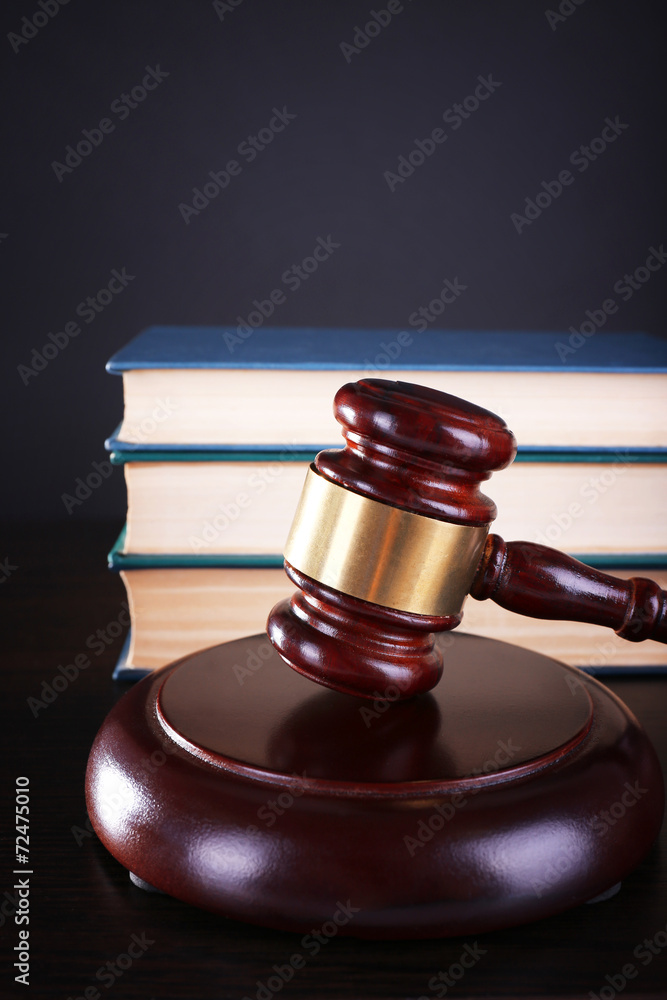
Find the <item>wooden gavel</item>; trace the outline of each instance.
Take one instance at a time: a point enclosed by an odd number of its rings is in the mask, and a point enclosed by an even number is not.
[[[517,443],[502,418],[465,400],[422,386],[379,379],[365,379],[344,385],[335,396],[334,411],[346,441],[344,449],[321,451],[311,465],[285,550],[285,571],[300,589],[291,599],[277,604],[268,616],[267,631],[274,646],[290,666],[324,686],[371,699],[391,692],[404,699],[433,688],[442,674],[443,661],[433,633],[453,629],[461,622],[463,604],[468,593],[480,601],[489,598],[506,609],[535,618],[584,621],[613,628],[619,636],[634,642],[649,638],[667,643],[667,594],[649,579],[638,577],[625,581],[595,570],[549,547],[522,541],[508,543],[487,531],[497,512],[494,503],[479,491],[480,483],[513,461]]]

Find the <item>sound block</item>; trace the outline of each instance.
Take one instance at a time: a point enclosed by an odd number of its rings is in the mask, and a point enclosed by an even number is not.
[[[663,780],[656,754],[638,722],[620,700],[593,679],[544,656],[505,643],[462,634],[440,635],[445,664],[442,680],[433,691],[399,703],[391,687],[372,702],[318,687],[285,665],[264,634],[201,651],[146,677],[123,697],[105,720],[90,753],[86,785],[89,815],[96,833],[112,854],[142,882],[186,902],[237,919],[284,930],[307,932],[330,925],[341,933],[370,938],[417,938],[474,933],[539,919],[605,894],[639,863],[659,832],[664,808]]]

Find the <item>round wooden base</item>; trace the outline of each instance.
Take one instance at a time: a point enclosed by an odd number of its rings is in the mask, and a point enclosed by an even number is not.
[[[478,932],[541,918],[600,896],[626,876],[646,854],[661,826],[664,802],[662,774],[655,752],[636,720],[620,701],[596,681],[549,658],[489,639],[446,633],[439,637],[445,663],[442,681],[433,691],[401,703],[391,686],[372,702],[318,687],[285,665],[263,634],[196,653],[145,678],[125,695],[104,722],[90,753],[86,791],[90,818],[101,841],[137,879],[184,901],[238,919],[286,930],[326,934],[329,926],[358,937],[417,938]]]

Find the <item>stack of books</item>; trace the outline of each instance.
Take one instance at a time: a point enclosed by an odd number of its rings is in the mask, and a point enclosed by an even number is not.
[[[495,474],[485,489],[498,506],[499,516],[492,529],[508,540],[526,540],[551,545],[618,576],[648,575],[667,587],[667,529],[664,504],[667,482],[667,342],[644,334],[597,334],[569,353],[560,350],[568,335],[529,333],[522,334],[265,328],[252,331],[241,344],[234,328],[151,327],[110,359],[107,370],[123,377],[125,411],[122,424],[106,443],[114,463],[123,464],[128,492],[127,524],[109,557],[127,589],[132,622],[129,640],[114,676],[129,679],[202,648],[263,630],[272,605],[295,591],[282,568],[282,553],[309,463],[323,447],[342,447],[341,429],[333,417],[332,400],[340,385],[366,376],[417,382],[466,398],[503,416],[520,443],[517,459],[509,469]],[[608,630],[587,624],[533,620],[469,598],[460,629],[516,643],[597,673],[626,669],[667,670],[667,647],[654,642],[627,643]]]

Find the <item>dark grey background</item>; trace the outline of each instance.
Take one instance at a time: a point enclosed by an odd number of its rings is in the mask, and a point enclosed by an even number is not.
[[[331,235],[342,247],[275,313],[280,325],[405,327],[409,313],[438,294],[444,278],[458,277],[468,290],[442,317],[440,325],[455,329],[566,330],[611,295],[614,281],[643,263],[650,247],[667,238],[664,205],[664,42],[658,26],[661,4],[586,0],[552,30],[545,15],[546,3],[413,0],[348,64],[341,50],[380,2],[244,0],[221,19],[211,2],[71,0],[15,54],[7,37],[40,8],[33,1],[1,5],[0,59],[6,83],[2,115],[6,166],[0,219],[0,267],[4,282],[1,392],[5,443],[3,503],[10,518],[122,518],[126,498],[119,470],[69,516],[61,498],[104,457],[103,442],[122,416],[121,381],[104,373],[106,358],[144,327],[153,323],[228,324],[279,285],[282,272],[311,252],[317,237]],[[509,219],[568,163],[571,152],[600,134],[605,118],[617,116],[630,127],[520,236]],[[177,207],[235,154],[239,143],[268,124],[276,105],[298,116],[201,214],[186,225]],[[382,175],[441,123],[443,111],[472,93],[480,74],[503,84],[456,132],[393,194]],[[72,319],[78,303],[107,284],[112,269],[125,267],[136,279],[26,386],[17,369]],[[664,332],[665,274],[658,272],[608,322],[607,329]],[[114,131],[59,183],[51,165],[107,115],[117,123]],[[123,122],[109,112],[111,102],[140,83],[148,65],[170,74]]]

